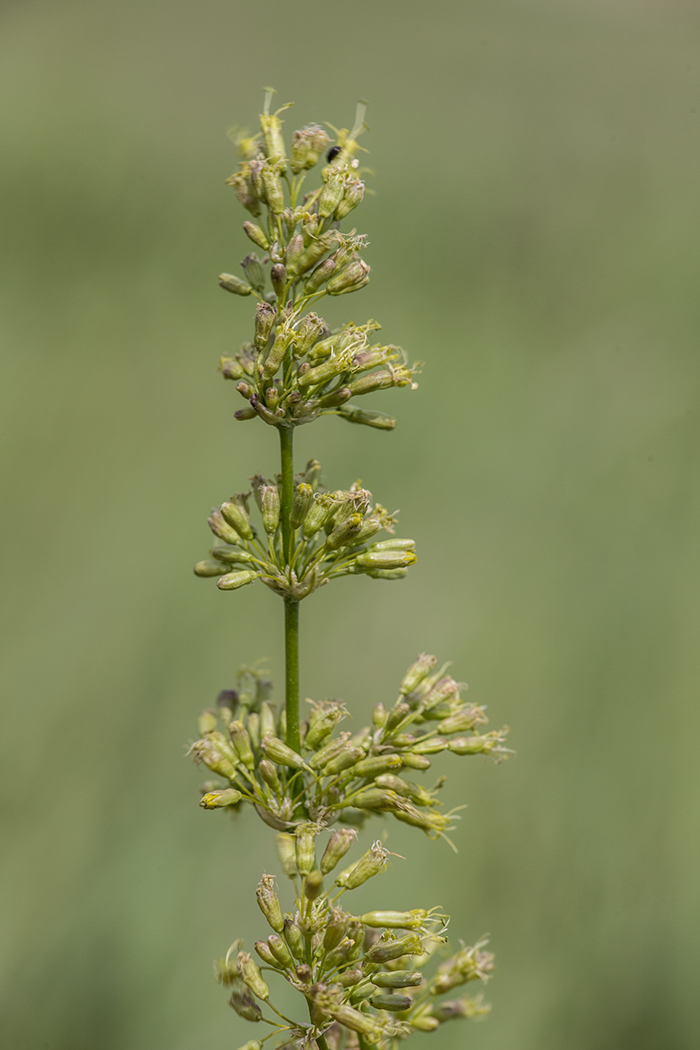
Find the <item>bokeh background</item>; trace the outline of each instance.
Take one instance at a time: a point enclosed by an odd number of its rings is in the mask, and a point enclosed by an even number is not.
[[[253,892],[261,869],[277,871],[270,834],[247,813],[235,823],[197,809],[199,773],[183,756],[199,710],[231,683],[238,664],[264,658],[280,678],[280,604],[261,587],[226,595],[190,573],[208,545],[207,511],[255,472],[276,470],[275,434],[263,425],[234,423],[238,394],[216,376],[217,358],[249,337],[250,303],[220,293],[215,277],[244,255],[243,215],[224,180],[237,161],[224,129],[235,123],[254,126],[265,84],[296,105],[285,117],[288,132],[312,119],[349,127],[357,97],[367,97],[372,189],[355,220],[370,237],[371,285],[329,311],[332,318],[381,319],[386,337],[427,362],[418,392],[375,395],[372,406],[397,412],[400,428],[388,435],[326,419],[298,433],[299,458],[319,457],[334,488],[360,478],[418,540],[420,562],[402,585],[350,579],[319,593],[303,605],[303,692],[310,697],[342,696],[359,715],[392,698],[404,667],[424,648],[447,660],[498,725],[508,722],[517,757],[503,765],[445,758],[447,802],[470,802],[455,837],[460,854],[389,823],[389,847],[408,858],[372,884],[373,900],[394,908],[439,903],[451,914],[454,938],[491,934],[498,965],[488,1022],[415,1037],[416,1048],[495,1050],[679,1050],[698,1046],[698,798],[700,337],[698,167],[700,159],[700,9],[675,0],[377,0],[244,3],[230,0],[5,0],[0,6],[0,114],[2,141],[2,418],[3,532],[2,937],[3,1045],[10,1050],[232,1050],[253,1035],[212,980],[211,961],[236,935],[260,936]]]

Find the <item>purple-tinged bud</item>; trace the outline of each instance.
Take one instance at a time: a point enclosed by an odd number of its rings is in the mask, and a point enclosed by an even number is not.
[[[276,316],[276,311],[270,303],[262,302],[256,306],[255,327],[255,345],[258,351],[262,351],[267,344],[273,327]]]
[[[362,288],[369,282],[370,266],[362,260],[353,261],[340,273],[331,278],[327,286],[327,292],[331,295],[339,295],[353,292]]]
[[[259,414],[252,408],[243,408],[234,412],[234,418],[239,421],[246,421],[255,418]]]
[[[265,251],[269,250],[270,243],[268,238],[260,226],[250,221],[245,221],[243,227],[246,234],[252,242]]]
[[[219,274],[218,282],[221,287],[228,291],[241,296],[247,296],[251,294],[253,290],[249,284],[237,277],[226,273]]]
[[[286,267],[281,263],[276,263],[271,267],[270,276],[273,288],[279,300],[282,296],[287,282],[287,274]]]
[[[262,1012],[259,1006],[240,977],[228,982],[232,987],[232,991],[229,1002],[238,1015],[251,1022],[259,1022],[262,1018]]]
[[[197,563],[194,567],[194,574],[201,578],[221,576],[225,574],[228,570],[220,562],[211,560],[204,560]]]
[[[221,791],[210,792],[204,795],[200,801],[199,805],[203,808],[210,810],[221,808],[225,808],[237,804],[243,797],[240,791],[231,788]]]
[[[236,386],[237,391],[248,401],[254,392],[254,388],[252,387],[250,383],[245,380],[241,379]]]

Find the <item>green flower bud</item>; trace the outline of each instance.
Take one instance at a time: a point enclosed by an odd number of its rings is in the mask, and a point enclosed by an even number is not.
[[[315,754],[309,758],[309,764],[312,769],[319,770],[332,759],[346,749],[347,742],[350,738],[350,733],[341,733],[338,737],[332,740]]]
[[[376,994],[370,999],[371,1004],[377,1009],[395,1012],[401,1012],[409,1009],[413,1003],[412,997],[405,995],[381,994]]]
[[[255,950],[261,959],[268,965],[278,970],[283,969],[283,967],[272,953],[268,944],[266,941],[257,941],[254,945]]]
[[[259,772],[263,782],[269,786],[276,794],[281,795],[282,789],[275,765],[266,759],[262,759],[259,765]]]
[[[261,302],[256,306],[255,327],[255,346],[259,352],[263,351],[267,344],[273,327],[276,316],[276,312],[273,306],[266,302]]]
[[[281,263],[277,263],[271,267],[270,276],[271,282],[276,295],[280,300],[283,295],[287,281],[287,274],[286,267]]]
[[[275,719],[274,706],[266,701],[262,701],[260,709],[261,727],[261,737],[270,734],[274,735],[275,727]]]
[[[301,321],[294,335],[294,357],[299,358],[304,357],[324,331],[327,331],[325,321],[313,312],[309,312]]]
[[[428,915],[427,911],[423,909],[414,909],[408,912],[390,911],[376,911],[365,913],[360,920],[364,925],[373,928],[400,928],[409,930],[419,928]]]
[[[244,368],[240,361],[234,358],[224,357],[220,357],[219,370],[225,379],[232,380],[240,380],[244,374]]]
[[[309,727],[304,740],[304,746],[309,749],[318,750],[326,739],[330,735],[337,724],[344,716],[345,712],[342,705],[334,701],[328,701],[321,704],[314,705],[309,720]]]
[[[294,132],[292,136],[291,159],[290,165],[292,172],[296,175],[305,169],[310,169],[315,165],[327,146],[329,138],[325,130],[315,124],[310,124],[301,129]]]
[[[447,749],[449,741],[444,737],[437,736],[426,739],[419,739],[412,745],[411,750],[414,754],[435,754]]]
[[[290,916],[284,919],[284,936],[294,958],[298,961],[303,961],[305,956],[305,942],[303,934],[296,923]]]
[[[250,540],[254,538],[254,532],[250,525],[249,516],[244,500],[236,501],[231,500],[222,504],[221,509],[221,513],[226,522],[237,532],[240,537],[246,540]]]
[[[389,851],[384,848],[378,840],[372,846],[348,872],[341,873],[336,880],[337,885],[349,890],[359,887],[370,878],[384,870]]]
[[[356,831],[344,828],[333,831],[327,844],[320,863],[320,869],[323,874],[327,874],[331,872],[345,855],[349,849],[357,835]]]
[[[409,804],[391,790],[368,787],[360,794],[353,798],[351,806],[361,809],[384,810],[389,810],[394,811],[398,808]]]
[[[226,567],[222,565],[219,561],[204,560],[197,563],[194,567],[194,574],[200,577],[212,577],[224,575],[227,571]]]
[[[486,721],[482,708],[472,705],[467,705],[440,721],[440,732],[448,734],[473,730],[477,724]]]
[[[316,265],[327,251],[334,249],[340,244],[342,239],[340,234],[334,229],[323,234],[316,238],[311,242],[297,262],[295,269],[295,273],[302,274]]]
[[[290,277],[296,273],[296,265],[303,254],[304,250],[304,244],[301,234],[295,234],[289,239],[284,255],[285,264]]]
[[[212,772],[231,780],[236,774],[235,763],[230,755],[219,743],[209,739],[205,739],[196,742],[191,748],[197,763],[203,762]]]
[[[332,950],[338,946],[345,936],[348,926],[348,917],[340,908],[331,908],[330,917],[327,921],[325,932],[323,939],[323,949],[327,952]]]
[[[262,749],[267,757],[279,765],[283,765],[295,769],[303,769],[310,772],[309,767],[298,753],[277,737],[270,735],[266,735],[262,741]]]
[[[502,753],[508,750],[502,746],[507,730],[501,730],[478,736],[457,738],[449,743],[449,749],[454,753],[459,755],[476,754],[489,754],[493,752]]]
[[[241,570],[228,573],[217,580],[217,587],[222,590],[234,590],[251,583],[257,578],[257,572],[248,570]]]
[[[324,174],[324,184],[318,199],[318,213],[320,218],[328,218],[333,215],[344,196],[345,182],[345,178],[341,172],[325,169]]]
[[[340,1024],[361,1034],[371,1042],[377,1042],[383,1035],[382,1029],[371,1016],[363,1013],[345,1004],[336,1004],[331,1007],[328,1012]]]
[[[366,569],[394,569],[406,567],[416,563],[416,555],[411,551],[377,550],[372,548],[359,554],[356,560],[359,566]]]
[[[275,932],[279,933],[283,932],[284,924],[279,899],[274,889],[274,881],[271,875],[263,875],[260,883],[256,891],[256,895],[259,906],[269,924]]]
[[[241,977],[249,989],[261,1000],[266,1001],[269,997],[269,989],[262,977],[261,971],[257,965],[252,959],[250,953],[244,952],[239,952],[238,959],[238,968]]]
[[[232,528],[224,519],[220,511],[215,511],[208,519],[208,523],[211,530],[217,537],[227,544],[234,545],[240,543],[240,537],[237,531]]]
[[[262,1017],[262,1011],[243,981],[239,978],[230,982],[233,990],[230,997],[229,1002],[238,1015],[251,1022],[259,1022]]]
[[[401,683],[400,691],[404,696],[408,693],[412,693],[421,683],[426,676],[438,662],[437,658],[426,653],[421,653],[415,664],[411,664],[405,674]]]
[[[406,369],[394,369],[390,371],[378,371],[369,373],[356,379],[350,384],[353,396],[357,396],[396,386],[404,386],[410,382],[410,372]]]
[[[444,1001],[431,1005],[430,1010],[432,1017],[440,1023],[456,1018],[473,1018],[490,1013],[490,1006],[482,1005],[479,1000],[464,997],[458,1000]]]
[[[327,498],[317,498],[312,500],[304,520],[303,527],[303,533],[304,539],[310,539],[323,527],[331,511],[331,505]]]
[[[243,223],[243,228],[246,234],[252,242],[265,251],[269,250],[270,244],[269,240],[259,225],[249,221]]]
[[[351,770],[353,777],[374,777],[393,769],[399,769],[403,765],[401,756],[397,754],[388,754],[384,755],[368,757],[358,762]]]
[[[428,791],[419,785],[401,778],[395,775],[386,773],[381,775],[376,778],[375,782],[378,786],[395,791],[398,794],[409,799],[416,804],[424,806],[434,804],[434,799]]]
[[[277,961],[285,968],[294,968],[294,961],[290,952],[286,944],[279,935],[274,934],[269,936],[267,940],[270,950]]]
[[[285,146],[282,134],[282,123],[276,114],[269,114],[270,103],[274,89],[266,89],[265,106],[264,111],[260,116],[260,124],[265,143],[265,151],[269,160],[281,160],[285,158]]]
[[[357,424],[361,424],[384,430],[393,430],[396,425],[396,419],[384,413],[373,411],[368,411],[352,406],[346,406],[338,410],[338,415],[349,422]]]
[[[299,875],[308,876],[315,867],[315,841],[320,829],[316,824],[306,823],[298,826],[295,831],[296,841],[296,864]]]
[[[316,293],[322,286],[326,282],[332,277],[336,270],[337,266],[337,261],[332,257],[329,258],[318,264],[311,273],[304,284],[304,295],[308,296]]]
[[[338,295],[353,292],[362,288],[369,282],[370,266],[362,260],[358,259],[350,264],[340,273],[331,278],[327,286],[327,292],[331,295]]]
[[[248,714],[247,721],[247,728],[251,743],[254,749],[259,749],[260,743],[260,718],[258,713],[253,711]]]
[[[383,704],[380,702],[375,705],[372,718],[373,724],[376,728],[382,728],[385,724],[387,715],[386,710]]]
[[[216,730],[218,725],[218,713],[213,710],[206,710],[199,716],[198,723],[198,732],[203,736]]]
[[[422,955],[425,949],[422,942],[416,933],[410,933],[399,939],[394,939],[392,934],[390,939],[385,940],[386,934],[380,940],[375,942],[365,953],[365,958],[372,963],[385,963],[406,955]]]
[[[280,513],[280,496],[277,487],[273,485],[267,485],[263,487],[261,494],[263,526],[268,535],[273,535],[276,531],[279,525]]]
[[[346,180],[343,198],[336,209],[335,216],[335,220],[342,220],[352,210],[360,204],[363,198],[365,187],[363,181],[353,178]]]
[[[358,535],[362,527],[363,519],[362,514],[356,513],[350,515],[334,527],[332,531],[327,537],[325,545],[328,550],[333,551],[345,545]]]
[[[249,565],[254,564],[255,559],[251,554],[239,547],[217,547],[212,550],[213,557],[227,565]]]
[[[324,409],[336,407],[348,401],[352,395],[348,386],[340,386],[320,398],[318,402],[318,407]],[[378,528],[373,531],[378,531]]]
[[[421,972],[409,970],[393,970],[395,971],[380,972],[372,975],[371,979],[373,983],[379,987],[395,988],[414,987],[419,986],[423,981],[423,976]]]
[[[421,770],[425,770],[431,767],[431,761],[427,756],[414,754],[407,752],[402,755],[403,763],[404,767]]]
[[[239,421],[243,421],[248,420],[255,418],[259,414],[252,408],[244,408],[234,412],[234,418]]]
[[[394,812],[395,817],[401,821],[422,829],[431,837],[435,837],[445,831],[449,826],[451,818],[438,813],[433,810],[429,812],[422,812],[418,810],[409,803]]]
[[[259,258],[255,253],[250,253],[244,257],[241,263],[247,282],[259,293],[262,293],[265,285],[265,278]]]
[[[368,1000],[376,990],[370,981],[365,981],[352,991],[350,997],[350,1001],[352,1004],[356,1004],[363,1000]]]
[[[312,486],[302,481],[295,489],[290,516],[290,524],[293,529],[297,529],[303,522],[310,505],[313,493]]]
[[[237,277],[226,273],[219,274],[218,282],[221,287],[228,291],[241,296],[246,296],[251,294],[253,290],[249,284]]]
[[[259,216],[261,210],[257,199],[254,194],[251,182],[243,172],[237,172],[226,180],[227,184],[232,186],[240,203],[255,216]]]
[[[276,846],[279,860],[285,875],[289,878],[293,878],[297,875],[296,862],[296,844],[294,836],[280,831],[276,836]]]
[[[347,743],[341,751],[340,751],[323,766],[322,773],[324,777],[331,776],[335,776],[351,766],[355,765],[359,760],[365,756],[365,750],[361,747],[354,747]]]
[[[410,1019],[410,1024],[419,1031],[426,1032],[431,1032],[435,1030],[439,1027],[439,1022],[437,1019],[426,1014],[421,1014]]]
[[[407,717],[410,712],[410,706],[403,701],[397,701],[388,712],[384,728],[384,738],[400,725],[403,720]]]
[[[334,977],[334,982],[345,988],[350,987],[355,984],[359,984],[362,980],[363,972],[358,969],[350,969]]]
[[[414,551],[415,547],[415,541],[411,539],[405,539],[393,537],[392,538],[376,542],[371,549],[375,551]]]
[[[303,374],[298,373],[298,382],[300,387],[315,386],[321,385],[335,378],[347,368],[347,361],[344,356],[341,355],[331,358],[307,371]]]
[[[231,788],[226,790],[210,792],[204,795],[199,803],[201,807],[210,810],[220,808],[225,808],[237,804],[243,797],[240,791]]]
[[[406,577],[408,570],[404,568],[400,568],[398,569],[381,569],[365,570],[364,575],[374,579],[384,579],[391,580],[402,579]]]
[[[323,874],[319,870],[314,870],[304,879],[304,895],[310,900],[314,900],[319,896],[322,891]]]
[[[234,748],[239,760],[251,771],[256,765],[249,735],[243,723],[239,719],[231,722],[229,728],[229,732]]]
[[[268,205],[275,215],[280,215],[284,212],[285,208],[284,192],[281,178],[279,173],[274,166],[266,165],[262,170],[262,178]]]

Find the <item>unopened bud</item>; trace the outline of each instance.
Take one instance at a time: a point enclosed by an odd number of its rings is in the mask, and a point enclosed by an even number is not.
[[[284,832],[281,832],[276,835],[276,846],[278,857],[284,873],[289,878],[293,878],[297,875],[296,862],[296,844],[294,836]]]
[[[259,772],[263,782],[269,786],[272,790],[279,795],[282,791],[280,782],[275,765],[266,759],[262,759],[259,765]]]
[[[253,289],[248,283],[237,277],[226,273],[219,274],[218,282],[221,287],[228,291],[241,296],[246,296],[251,294]]]
[[[449,741],[444,737],[440,736],[436,736],[425,739],[419,739],[412,745],[411,750],[414,754],[422,755],[423,754],[433,754],[438,753],[447,749]]]
[[[290,516],[290,524],[293,529],[300,527],[304,520],[310,505],[313,493],[312,486],[302,481],[295,489]]]
[[[372,717],[373,725],[378,728],[382,728],[385,724],[387,715],[386,710],[383,704],[380,702],[375,705],[373,711],[373,715]]]
[[[431,761],[427,756],[414,754],[407,752],[402,755],[404,767],[421,770],[429,769],[431,765]]]
[[[352,210],[360,204],[364,195],[364,183],[360,180],[355,178],[346,180],[343,198],[336,209],[335,216],[335,220],[341,220]]]
[[[241,263],[247,282],[259,293],[262,293],[265,285],[265,278],[259,258],[255,253],[250,253],[244,257]]]
[[[269,998],[269,990],[265,982],[262,977],[260,969],[252,959],[250,953],[244,952],[239,952],[238,959],[238,967],[240,975],[247,986],[257,997],[265,1001]]]
[[[251,1022],[259,1022],[262,1018],[262,1011],[249,990],[238,975],[236,978],[228,982],[232,987],[232,991],[229,1002],[238,1015]]]
[[[210,577],[221,576],[227,572],[227,568],[220,563],[222,562],[211,560],[204,560],[197,563],[194,567],[194,574],[203,578]]]
[[[244,369],[240,361],[234,358],[222,357],[219,363],[219,370],[225,379],[232,380],[240,380],[244,374]]]
[[[204,795],[199,803],[201,807],[210,810],[220,808],[225,808],[237,804],[243,797],[240,791],[233,789],[225,789],[227,790],[210,792]]]
[[[476,754],[490,754],[494,751],[499,752],[507,752],[507,748],[502,747],[507,729],[499,731],[494,731],[487,734],[458,738],[449,742],[449,749],[454,753],[459,755]],[[441,728],[445,724],[441,722]]]
[[[327,874],[332,871],[346,854],[356,837],[356,833],[353,829],[337,829],[331,834],[320,863],[320,869],[323,874]]]
[[[243,504],[238,502],[229,501],[222,504],[221,509],[221,513],[226,522],[234,529],[240,538],[250,540],[254,538],[254,533],[251,527],[247,510]]]
[[[428,914],[424,909],[415,909],[408,912],[390,911],[372,911],[361,916],[361,923],[372,928],[392,928],[415,929],[422,925]]]
[[[418,658],[408,669],[402,681],[400,688],[400,692],[404,695],[412,692],[425,678],[434,667],[436,663],[436,657],[423,653]]]
[[[410,1024],[419,1031],[426,1032],[431,1032],[436,1030],[439,1026],[439,1021],[435,1018],[426,1014],[421,1014],[410,1019]]]
[[[218,578],[217,587],[222,590],[234,590],[253,582],[257,579],[257,573],[249,570],[242,570],[231,572]]]
[[[244,231],[252,242],[265,251],[269,250],[270,242],[266,235],[260,226],[250,221],[246,221],[243,225]]]
[[[293,968],[294,961],[288,947],[279,935],[273,934],[267,938],[268,945],[275,959],[285,968]]]
[[[271,951],[267,941],[256,941],[254,945],[255,950],[261,959],[268,965],[278,970],[283,968]]]
[[[339,753],[345,750],[350,737],[350,733],[341,733],[340,736],[332,740],[312,756],[309,759],[309,764],[312,769],[316,770],[320,769],[332,759],[336,757]]]
[[[262,741],[262,750],[265,752],[266,756],[276,763],[295,769],[303,769],[309,771],[309,767],[300,755],[280,739],[270,735],[266,735]]]
[[[379,987],[393,988],[416,987],[423,982],[423,976],[421,972],[408,970],[393,970],[395,971],[381,972],[372,975],[371,979],[373,983]]]
[[[239,759],[248,769],[254,769],[255,761],[248,732],[242,721],[236,720],[231,722],[229,728],[229,732],[234,748]]]
[[[287,281],[287,274],[286,267],[281,263],[277,263],[271,267],[270,276],[271,282],[278,299],[282,297]]]
[[[338,410],[338,415],[349,422],[357,424],[367,425],[374,428],[385,430],[393,430],[396,425],[396,419],[384,413],[380,412],[363,410],[354,406],[346,406]]]
[[[304,285],[304,295],[310,295],[314,294],[332,277],[335,272],[338,264],[334,258],[331,257],[318,264],[308,277]]]
[[[275,215],[281,215],[285,208],[284,193],[281,178],[279,173],[273,166],[265,166],[262,171],[262,178],[268,205]]]
[[[344,195],[345,181],[343,175],[339,172],[326,169],[324,172],[324,177],[325,181],[318,199],[318,213],[321,218],[327,218],[334,214]]]
[[[273,535],[278,528],[280,515],[280,499],[279,492],[276,486],[271,485],[267,485],[262,489],[261,496],[261,505],[263,526],[268,535]]]
[[[273,306],[266,302],[258,303],[256,308],[255,325],[255,345],[258,351],[262,351],[267,344],[273,327],[276,316],[276,312]]]
[[[345,545],[358,535],[362,527],[363,517],[360,513],[350,514],[350,515],[333,528],[332,532],[328,536],[326,540],[326,548],[331,551],[336,550],[340,547]]]
[[[413,1003],[412,997],[405,995],[381,994],[377,994],[371,997],[370,1003],[377,1009],[395,1012],[401,1012],[409,1009]]]
[[[416,555],[411,551],[391,551],[370,549],[359,554],[356,560],[358,565],[367,569],[394,569],[408,567],[416,562]]]
[[[296,268],[296,272],[300,274],[305,272],[313,267],[322,257],[326,252],[337,247],[341,240],[341,236],[337,231],[331,230],[314,239],[297,262]]]
[[[253,555],[239,547],[217,547],[212,550],[212,553],[216,559],[228,566],[235,565],[252,565],[255,561]]]
[[[407,716],[410,712],[410,706],[403,701],[399,701],[392,706],[388,713],[384,727],[384,735],[391,733]]]
[[[352,773],[354,777],[372,778],[376,776],[387,772],[390,770],[397,770],[401,768],[402,764],[402,759],[400,755],[396,754],[387,754],[383,755],[368,757],[358,762],[352,769]]]
[[[430,793],[424,788],[419,785],[401,778],[393,774],[386,773],[377,777],[375,782],[381,787],[389,789],[419,805],[434,805],[434,800]]]
[[[284,921],[284,937],[294,957],[297,961],[303,961],[305,954],[305,941],[302,933],[295,921],[290,917],[286,917]]]
[[[340,273],[331,278],[327,286],[327,292],[331,295],[339,295],[359,290],[369,282],[370,266],[362,260],[353,261]]]
[[[305,878],[304,885],[304,895],[310,900],[314,900],[319,896],[322,891],[323,875],[320,870],[314,870]]]
[[[354,747],[347,744],[338,754],[325,764],[322,770],[322,776],[334,776],[354,765],[366,754],[362,747]]]
[[[274,889],[274,881],[272,877],[268,875],[263,875],[260,883],[256,891],[257,900],[260,908],[272,929],[279,933],[283,932],[284,924],[279,899]]]
[[[300,875],[305,876],[309,875],[315,866],[315,841],[319,830],[317,826],[313,824],[306,823],[298,826],[295,833],[296,839],[296,863],[297,869]]]
[[[302,234],[295,234],[290,239],[286,247],[284,256],[287,272],[291,275],[296,274],[296,266],[304,251],[304,246]]]
[[[417,934],[411,933],[399,939],[382,939],[374,943],[365,953],[365,958],[373,963],[384,963],[399,958],[404,955],[421,955],[425,952],[423,945]]]
[[[303,523],[303,534],[305,539],[309,539],[319,531],[325,523],[330,513],[331,507],[328,501],[324,499],[316,499],[311,501],[310,505]]]
[[[315,124],[310,124],[301,129],[294,132],[292,136],[291,157],[290,165],[293,173],[298,174],[303,170],[312,168],[317,162],[329,142],[329,138],[325,130]]]

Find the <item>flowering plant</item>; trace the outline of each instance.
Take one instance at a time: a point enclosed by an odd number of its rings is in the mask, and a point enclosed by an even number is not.
[[[240,670],[236,688],[221,691],[216,709],[203,712],[191,754],[220,779],[203,784],[201,807],[235,813],[248,803],[274,832],[281,871],[293,887],[294,904],[284,913],[271,874],[262,874],[256,898],[271,933],[254,944],[257,962],[238,940],[216,964],[216,977],[230,992],[231,1007],[249,1022],[271,1026],[269,1035],[249,1041],[242,1050],[258,1050],[275,1036],[278,1047],[391,1050],[414,1031],[432,1032],[451,1018],[474,1018],[489,1011],[479,997],[443,998],[455,988],[490,976],[493,960],[483,941],[449,956],[445,950],[448,917],[435,907],[353,914],[345,895],[385,870],[389,852],[379,839],[338,872],[364,824],[374,815],[388,814],[434,838],[448,839],[457,811],[443,812],[438,796],[444,777],[430,790],[411,777],[428,769],[435,754],[506,756],[505,729],[485,733],[485,708],[462,700],[463,689],[432,656],[423,654],[406,670],[393,703],[375,705],[371,724],[353,735],[339,728],[347,712],[339,700],[312,702],[308,719],[299,720],[299,604],[317,589],[342,575],[359,574],[382,580],[401,580],[416,560],[414,540],[394,536],[397,520],[358,483],[345,490],[326,488],[316,459],[295,473],[293,447],[294,428],[327,414],[385,431],[396,426],[392,416],[356,405],[353,398],[393,387],[414,387],[418,365],[409,365],[401,348],[372,340],[381,327],[373,320],[332,330],[314,309],[324,297],[353,293],[368,284],[370,268],[360,255],[367,239],[339,225],[364,198],[358,139],[365,126],[361,104],[352,131],[334,129],[336,142],[316,123],[294,131],[288,153],[279,114],[270,112],[272,91],[268,89],[258,135],[233,132],[242,162],[228,181],[251,216],[242,227],[262,255],[250,253],[241,262],[244,278],[222,273],[218,283],[230,293],[257,298],[253,340],[220,362],[220,370],[247,402],[235,415],[238,420],[259,419],[279,432],[281,471],[275,478],[253,475],[250,489],[222,502],[208,518],[216,544],[193,571],[228,592],[259,581],[284,600],[285,704],[279,712],[271,699],[271,681],[255,667]],[[288,1018],[274,1005],[268,977],[284,978],[303,999],[304,1018]],[[302,194],[305,177],[324,157],[320,185]],[[259,513],[260,527],[251,518],[251,498]],[[445,957],[433,968],[432,956]]]

